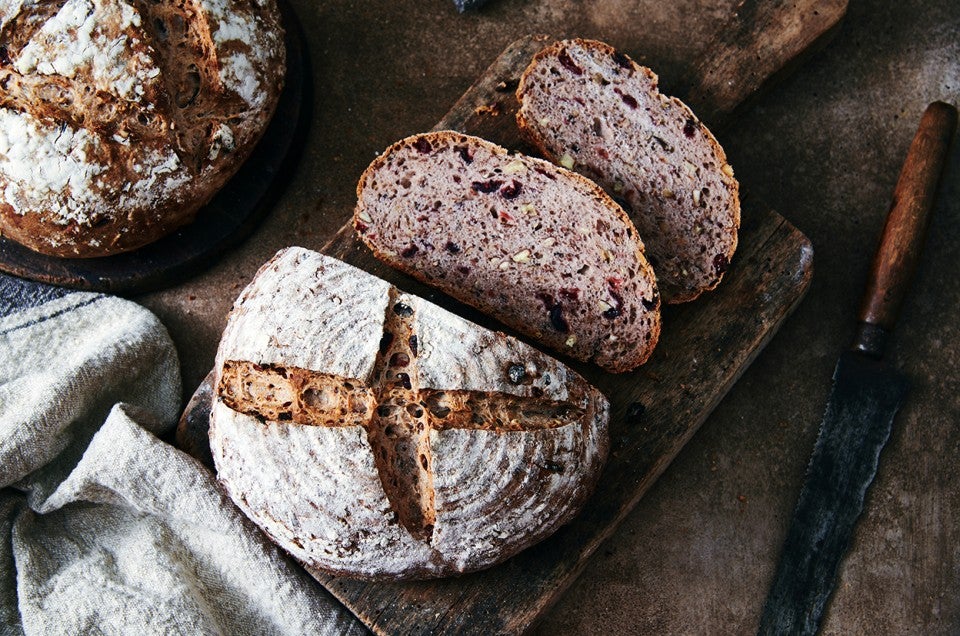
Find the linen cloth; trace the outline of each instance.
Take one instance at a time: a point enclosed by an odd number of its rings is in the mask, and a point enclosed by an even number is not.
[[[366,629],[325,590],[270,543],[225,496],[212,475],[200,463],[157,437],[174,428],[179,414],[181,391],[178,359],[167,331],[151,313],[134,303],[114,297],[35,284],[0,274],[0,634],[366,634]]]

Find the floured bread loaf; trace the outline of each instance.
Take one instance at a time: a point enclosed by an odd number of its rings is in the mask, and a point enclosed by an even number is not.
[[[154,0],[145,3],[120,0],[18,0],[0,3],[0,232],[37,251],[56,256],[87,257],[114,254],[144,245],[187,223],[240,166],[265,129],[279,97],[285,66],[283,38],[275,0]]]
[[[648,359],[660,332],[660,299],[654,274],[643,255],[643,246],[625,213],[591,181],[542,160],[509,153],[503,148],[478,138],[448,131],[415,135],[391,146],[369,166],[359,181],[354,224],[359,235],[379,259],[475,307],[562,354],[594,363],[612,372],[628,371]]]
[[[719,283],[736,249],[740,215],[738,185],[722,149],[710,132],[680,100],[659,93],[656,74],[604,43],[586,40],[566,40],[553,44],[537,54],[524,73],[516,92],[521,105],[516,118],[523,133],[549,158],[598,182],[629,214],[647,248],[664,299],[669,303],[690,301]]]
[[[236,504],[282,547],[304,563],[340,575],[376,579],[435,577],[472,571],[497,563],[547,536],[576,514],[593,488],[607,452],[608,403],[602,395],[564,365],[511,338],[481,328],[344,263],[306,250],[290,247],[268,262],[238,299],[229,318],[217,356],[217,396],[211,416],[210,442],[219,478]]]

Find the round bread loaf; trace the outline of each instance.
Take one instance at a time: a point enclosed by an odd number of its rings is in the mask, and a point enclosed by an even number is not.
[[[275,0],[159,0],[132,2],[121,0],[19,0],[0,4],[0,230],[4,235],[44,254],[67,257],[103,256],[138,248],[191,221],[196,213],[237,170],[264,131],[278,99],[285,70],[283,36]]]
[[[360,179],[353,227],[380,260],[436,287],[566,356],[594,363],[611,372],[626,372],[647,361],[660,336],[660,298],[653,270],[643,255],[644,247],[627,215],[595,183],[543,160],[512,153],[486,140],[451,131],[419,134],[397,142],[371,163]]]
[[[521,105],[516,118],[523,134],[550,159],[599,183],[629,214],[647,248],[647,256],[653,266],[664,300],[669,303],[689,302],[719,283],[736,249],[740,219],[739,188],[725,154],[713,135],[680,100],[659,93],[657,75],[603,42],[576,39],[556,42],[538,53],[523,74],[516,92]]]
[[[459,574],[487,567],[550,535],[579,511],[594,486],[607,453],[608,400],[563,364],[516,340],[479,327],[342,262],[299,248],[288,248],[269,261],[240,296],[231,313],[216,357],[217,395],[211,416],[210,445],[219,478],[236,504],[279,545],[305,564],[343,576],[394,580]]]

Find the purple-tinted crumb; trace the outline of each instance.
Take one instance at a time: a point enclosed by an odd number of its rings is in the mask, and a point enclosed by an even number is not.
[[[503,185],[502,181],[492,179],[484,182],[475,181],[471,183],[471,188],[475,191],[481,193],[491,193],[496,191]]]

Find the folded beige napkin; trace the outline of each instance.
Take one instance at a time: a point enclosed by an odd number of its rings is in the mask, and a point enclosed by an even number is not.
[[[181,392],[178,359],[166,330],[152,314],[132,302],[99,294],[66,291],[0,275],[0,634],[364,634],[367,630],[318,584],[264,539],[222,492],[212,475],[197,461],[157,438],[177,423]]]

